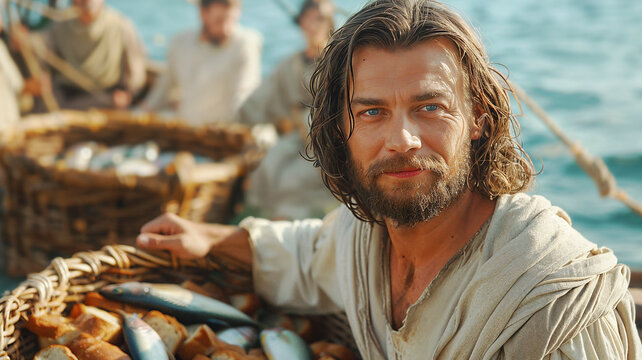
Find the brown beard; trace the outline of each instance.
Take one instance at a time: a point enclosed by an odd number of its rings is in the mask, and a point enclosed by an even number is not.
[[[441,160],[431,156],[399,155],[375,162],[366,171],[360,164],[356,164],[350,155],[347,173],[353,184],[356,196],[360,199],[365,207],[377,217],[388,219],[393,221],[397,227],[412,227],[417,224],[434,218],[459,199],[465,190],[471,167],[470,142],[466,141],[467,146],[462,148],[456,158],[454,163],[450,168]],[[405,168],[418,168],[429,171],[432,176],[432,183],[407,181],[407,183],[391,189],[392,195],[377,185],[377,179],[385,172],[398,171]]]

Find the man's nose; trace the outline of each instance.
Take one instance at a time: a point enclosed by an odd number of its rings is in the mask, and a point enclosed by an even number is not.
[[[387,139],[386,144],[388,150],[396,152],[406,152],[421,148],[421,140],[416,128],[407,115],[401,115],[391,119],[390,124],[386,130],[386,134],[384,135]]]

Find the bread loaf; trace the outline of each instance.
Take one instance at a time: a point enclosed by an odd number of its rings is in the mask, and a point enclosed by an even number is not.
[[[156,331],[163,341],[167,350],[172,353],[176,353],[179,347],[187,337],[188,335],[186,328],[172,316],[166,315],[158,311],[152,310],[143,317],[143,320],[148,324]]]
[[[34,360],[79,360],[72,352],[68,347],[61,345],[51,345],[44,348],[37,353],[33,359]]]
[[[108,312],[92,306],[88,306],[81,304],[76,304],[72,309],[70,315],[74,319],[73,324],[79,329],[98,339],[106,341],[113,344],[119,344],[122,340],[122,322],[121,318]]]
[[[78,360],[131,360],[131,358],[118,347],[107,342],[96,338],[86,333],[81,333],[68,345],[72,352],[77,356]]]
[[[27,329],[28,329],[39,337],[50,338],[56,338],[66,333],[75,329],[75,328],[70,319],[58,314],[53,314],[43,313],[45,314],[31,315],[25,325]]]
[[[177,353],[182,360],[192,360],[196,355],[200,354],[208,356],[214,351],[219,341],[214,333],[209,326],[203,324],[190,327],[189,335],[185,341],[180,345]]]

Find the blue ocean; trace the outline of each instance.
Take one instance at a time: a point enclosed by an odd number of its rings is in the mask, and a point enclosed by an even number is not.
[[[593,155],[603,159],[617,179],[618,186],[642,204],[642,114],[642,12],[642,1],[560,0],[496,0],[492,1],[446,0],[447,4],[460,12],[476,28],[487,48],[492,62],[534,98],[569,137]],[[524,107],[520,119],[522,143],[540,171],[531,193],[543,195],[570,215],[577,230],[590,240],[614,250],[620,261],[642,271],[642,218],[614,199],[600,197],[597,187],[576,163],[568,150],[528,108]],[[185,0],[108,0],[107,4],[121,11],[132,19],[146,44],[150,58],[164,61],[167,44],[175,32],[199,26],[198,8]],[[280,60],[303,46],[303,39],[290,16],[304,0],[243,0],[242,24],[261,32],[264,40],[263,57],[263,73],[266,77]],[[357,10],[366,2],[359,0],[341,0],[339,6],[346,14]],[[338,23],[345,21],[347,15],[337,14]]]

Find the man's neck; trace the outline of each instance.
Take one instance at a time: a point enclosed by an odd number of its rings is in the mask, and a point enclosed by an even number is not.
[[[474,234],[492,214],[494,210],[495,202],[481,197],[476,193],[466,191],[458,200],[436,217],[411,227],[396,227],[392,221],[386,220],[386,226],[393,248],[397,253],[420,263],[425,261],[426,257],[433,257],[441,253],[450,253],[454,254],[461,249]]]
[[[475,193],[467,191],[456,202],[436,217],[412,227],[395,227],[391,221],[385,221],[390,241],[390,255],[389,259],[392,306],[392,325],[396,328],[400,327],[409,306],[416,302],[425,289],[447,263],[460,249],[464,247],[494,211],[495,201],[488,200]]]

